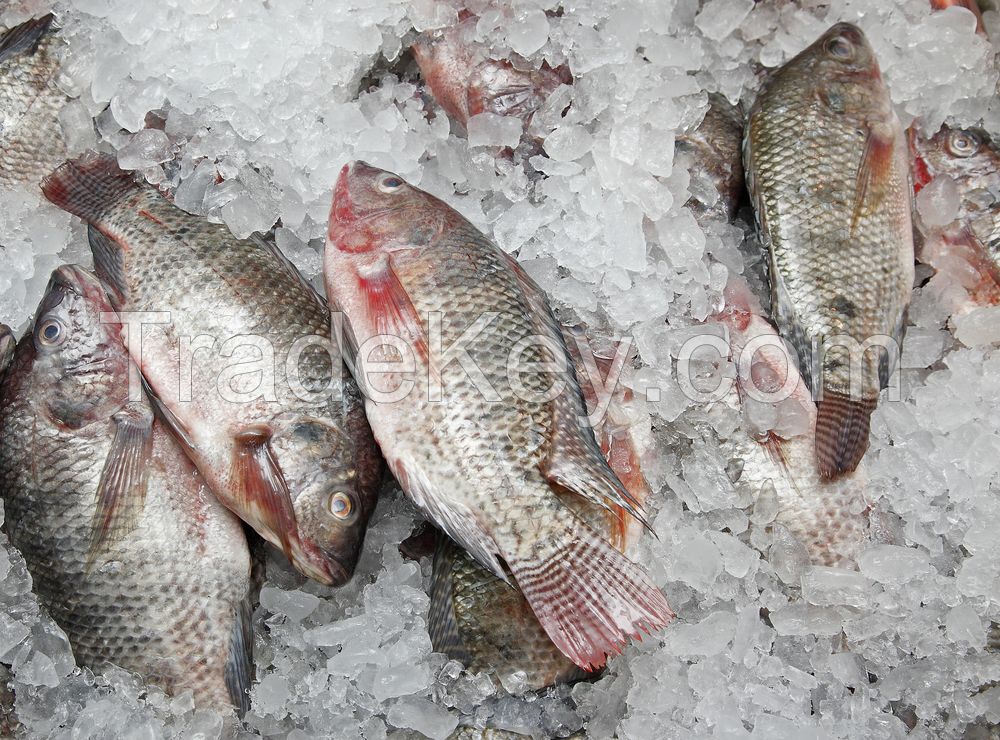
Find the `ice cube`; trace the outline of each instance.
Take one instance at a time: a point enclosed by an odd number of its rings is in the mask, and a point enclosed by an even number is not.
[[[145,169],[164,162],[170,161],[173,157],[173,150],[170,140],[164,132],[158,129],[143,129],[131,137],[128,143],[118,151],[118,162],[120,167],[125,170]]]

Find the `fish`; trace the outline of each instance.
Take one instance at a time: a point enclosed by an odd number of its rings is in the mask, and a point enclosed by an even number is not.
[[[466,128],[470,118],[483,112],[520,118],[526,129],[536,111],[559,86],[572,83],[572,76],[564,64],[554,69],[544,62],[538,70],[514,54],[511,60],[491,58],[485,45],[475,40],[478,17],[464,10],[457,23],[446,28],[420,34],[410,49],[423,79],[433,97],[451,119]]]
[[[685,205],[692,209],[697,218],[713,215],[725,221],[733,221],[745,193],[742,156],[743,126],[743,116],[737,107],[732,105],[722,95],[710,94],[709,106],[702,121],[693,131],[679,135],[676,142],[676,150],[679,155],[689,158],[688,170],[692,177],[706,180],[712,185],[711,190],[691,196]]]
[[[584,678],[587,674],[558,650],[545,633],[524,596],[478,563],[451,539],[438,531],[438,545],[434,554],[428,626],[434,650],[462,662],[471,673],[488,672],[513,690],[538,690],[557,683],[567,683]],[[634,437],[628,419],[631,390],[617,384],[606,410],[594,426],[594,434],[609,465],[635,501],[642,505],[650,497],[650,489],[640,467],[641,445]],[[642,532],[639,522],[619,506],[606,510],[577,496],[565,495],[561,500],[622,553]],[[613,361],[593,353],[583,331],[575,327],[563,327],[564,340],[573,360],[575,375],[580,378],[588,415],[596,414],[600,404],[594,382],[584,382],[597,372],[605,379],[613,369]],[[586,350],[590,363],[584,360]]]
[[[577,665],[589,671],[605,664],[607,654],[617,654],[628,639],[659,630],[674,617],[663,595],[642,568],[621,554],[562,502],[560,495],[576,495],[604,508],[619,506],[640,519],[644,513],[609,467],[594,438],[560,330],[544,294],[519,265],[447,204],[393,174],[359,161],[344,166],[335,186],[324,265],[327,294],[343,322],[340,340],[364,394],[368,418],[387,463],[405,493],[427,517],[499,579],[517,584],[552,642]],[[542,361],[555,365],[552,373],[535,365]]]
[[[871,414],[898,361],[914,277],[914,254],[906,141],[873,52],[860,28],[840,22],[773,74],[763,86],[749,114],[744,143],[746,177],[762,244],[767,252],[774,317],[781,335],[797,349],[800,371],[817,399],[815,450],[819,474],[829,480],[854,470],[868,448]]]
[[[4,32],[0,39],[0,114],[4,122],[0,130],[0,187],[11,188],[20,185],[38,186],[42,179],[66,158],[67,151],[58,114],[70,99],[58,86],[56,82],[60,72],[60,57],[64,43],[56,32],[54,15],[50,13],[38,18],[27,21]]]
[[[269,542],[282,549],[297,571],[325,585],[340,585],[350,579],[356,565],[381,478],[381,464],[358,391],[331,342],[329,308],[273,244],[261,238],[236,239],[224,225],[213,224],[180,210],[156,190],[142,185],[118,167],[113,157],[91,153],[62,165],[42,183],[46,198],[87,222],[96,272],[109,289],[114,310],[140,318],[142,312],[161,312],[162,324],[122,331],[124,340],[162,414],[219,499]]]
[[[770,493],[778,503],[774,522],[786,528],[805,548],[813,565],[854,569],[858,555],[868,542],[870,501],[866,464],[862,460],[857,469],[834,480],[822,479],[816,468],[813,454],[817,415],[816,406],[793,358],[742,278],[732,278],[724,293],[725,307],[714,319],[727,330],[731,360],[737,368],[734,387],[722,402],[743,412],[744,424],[720,440],[723,453],[728,456],[727,474],[735,486],[749,488],[755,501]],[[746,407],[756,394],[772,394],[780,416],[775,429],[757,429],[746,421]],[[766,403],[769,397],[757,395]]]
[[[101,320],[113,314],[103,287],[94,275],[71,264],[54,270],[29,332],[18,342],[0,389],[0,496],[4,500],[5,528],[12,543],[24,556],[38,599],[67,635],[77,662],[98,672],[110,664],[138,673],[171,694],[191,690],[198,705],[222,710],[231,705],[247,711],[252,673],[251,559],[240,521],[218,503],[167,429],[157,421],[147,397],[130,393],[130,361],[114,322]]]
[[[908,130],[914,190],[918,193],[937,178],[945,178],[954,184],[960,198],[955,221],[945,225],[928,225],[918,216],[916,224],[922,240],[917,258],[963,287],[962,294],[954,298],[949,305],[953,316],[966,313],[977,306],[1000,304],[1000,148],[984,130],[976,128],[954,128],[945,126],[931,136],[925,136],[914,126]]]

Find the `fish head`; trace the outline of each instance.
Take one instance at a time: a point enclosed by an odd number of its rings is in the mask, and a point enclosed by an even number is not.
[[[127,353],[119,338],[120,327],[103,286],[94,275],[77,266],[67,265],[58,268],[53,272],[37,312],[29,335],[24,338],[18,352],[23,352],[23,370],[32,373],[35,400],[39,408],[45,408],[51,419],[65,427],[75,429],[107,416],[127,400],[128,388],[127,378],[129,363]]]
[[[345,450],[350,441],[344,433],[326,420],[310,417],[297,417],[285,420],[275,428],[271,443],[291,493],[298,537],[301,547],[292,549],[291,558],[296,568],[319,581],[336,586],[347,582],[352,575],[360,555],[368,522],[377,498],[376,486],[366,471],[357,469],[366,462]]]
[[[915,190],[919,189],[936,177],[944,176],[952,179],[963,193],[974,190],[987,189],[1000,195],[1000,150],[985,131],[977,128],[954,128],[945,126],[932,136],[926,138],[914,126],[908,131]]]
[[[434,98],[450,117],[464,126],[470,117],[468,105],[468,92],[471,73],[482,59],[481,51],[474,38],[478,18],[469,16],[453,27],[434,33],[423,33],[410,48],[420,70],[421,76]]]
[[[782,68],[781,75],[794,83],[810,87],[823,105],[833,113],[879,119],[887,118],[893,114],[884,94],[884,85],[875,53],[860,28],[852,24],[843,22],[836,24]]]
[[[435,197],[414,187],[394,173],[379,169],[361,161],[355,161],[344,166],[336,183],[329,225],[329,241],[339,252],[360,253],[428,245],[442,232],[451,210]]]

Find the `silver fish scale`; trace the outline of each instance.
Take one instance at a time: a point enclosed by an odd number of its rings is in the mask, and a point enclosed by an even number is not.
[[[508,351],[519,339],[542,333],[562,347],[566,370],[551,376],[536,371],[519,374],[525,390],[543,394],[556,379],[570,386],[555,403],[563,404],[570,419],[583,416],[583,402],[557,324],[547,308],[538,321],[538,307],[530,305],[509,260],[468,222],[450,228],[430,247],[398,253],[392,258],[395,270],[422,322],[429,312],[442,313],[442,347],[444,351],[484,313],[495,312],[499,314],[467,348],[470,355],[501,400],[490,403],[455,360],[441,370],[444,402],[428,402],[425,377],[414,392],[417,401],[412,413],[427,433],[400,440],[414,458],[440,481],[439,489],[457,496],[467,487],[453,485],[453,481],[475,480],[475,501],[466,502],[490,516],[492,535],[504,545],[541,562],[554,552],[555,541],[547,542],[545,532],[582,526],[554,493],[540,470],[556,423],[551,403],[519,398],[507,376]],[[535,343],[522,354],[521,363],[553,362],[552,354]],[[477,420],[490,418],[488,427]]]
[[[153,191],[145,190],[138,197],[119,202],[104,216],[108,226],[127,243],[125,276],[128,292],[122,308],[139,311],[156,311],[172,308],[172,321],[178,333],[192,337],[203,335],[216,338],[219,344],[232,337],[248,335],[265,338],[275,350],[275,408],[285,412],[296,411],[341,415],[360,413],[360,397],[352,381],[346,378],[343,410],[336,390],[320,404],[297,397],[286,382],[285,361],[292,344],[303,336],[329,337],[329,313],[289,274],[277,266],[274,257],[254,242],[235,239],[227,228],[186,214]],[[298,365],[301,382],[309,389],[325,388],[333,379],[330,355],[320,351],[304,352]],[[258,408],[244,406],[242,415],[259,418]],[[212,382],[214,376],[201,379]]]
[[[58,87],[55,81],[59,71],[59,53],[63,43],[53,30],[46,33],[34,54],[24,52],[13,55],[0,63],[0,164],[0,185],[8,188],[21,183],[37,183],[66,158],[66,150],[58,114],[69,99]]]
[[[111,545],[88,572],[86,563],[100,475],[115,432],[108,420],[100,420],[75,431],[53,424],[44,414],[44,399],[34,400],[30,389],[12,389],[5,394],[0,394],[0,486],[10,539],[25,557],[39,599],[69,637],[77,663],[99,670],[109,662],[138,673],[169,691],[192,688],[199,703],[221,706],[231,703],[224,676],[238,611],[250,588],[250,558],[239,522],[214,501],[175,444],[163,429],[156,428],[146,504],[135,531]]]
[[[913,280],[909,186],[905,151],[899,124],[889,109],[895,148],[881,207],[863,212],[851,234],[858,172],[867,139],[864,121],[850,114],[835,114],[823,106],[815,89],[823,85],[806,74],[822,75],[811,67],[800,70],[791,65],[774,76],[756,102],[747,127],[748,179],[757,209],[766,248],[770,249],[772,290],[776,315],[782,334],[796,345],[804,378],[810,383],[812,341],[844,333],[860,341],[876,335],[899,335]],[[849,391],[849,368],[840,363],[825,369],[825,388]],[[863,392],[866,397],[878,396],[880,374],[871,353],[866,355]],[[878,95],[887,95],[883,86],[872,105],[879,106]]]

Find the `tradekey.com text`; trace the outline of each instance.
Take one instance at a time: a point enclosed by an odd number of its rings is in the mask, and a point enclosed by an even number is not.
[[[199,402],[198,393],[215,392],[222,401],[235,404],[277,402],[288,394],[309,403],[322,404],[342,394],[345,362],[370,403],[395,404],[412,393],[423,393],[430,402],[447,403],[472,389],[492,404],[514,398],[531,403],[546,403],[579,386],[596,402],[587,418],[593,426],[602,420],[620,384],[629,385],[629,372],[636,358],[631,335],[601,342],[599,350],[585,333],[566,328],[562,337],[538,334],[512,337],[501,374],[494,353],[489,354],[491,372],[484,368],[481,332],[504,317],[496,312],[485,313],[459,332],[448,324],[445,312],[427,312],[424,337],[375,335],[358,342],[341,312],[332,312],[330,336],[310,334],[298,337],[287,350],[277,350],[269,337],[250,334],[224,337],[177,335],[169,311],[103,312],[100,321],[118,325],[135,364],[141,368],[155,354],[155,362],[171,365],[172,388],[157,387],[160,399],[175,403]],[[797,353],[776,335],[760,335],[738,347],[718,325],[706,326],[705,332],[691,335],[676,352],[669,377],[691,402],[711,404],[736,391],[761,403],[777,404],[791,397],[806,375],[808,387],[821,390],[823,373],[836,367],[841,378],[847,368],[851,395],[860,394],[864,378],[878,372],[891,402],[901,398],[900,373],[887,371],[899,367],[900,347],[890,335],[876,335],[861,341],[843,334],[813,342],[807,375],[800,373]],[[129,392],[133,401],[143,393],[141,377],[133,366]],[[637,396],[658,403],[662,388],[647,384]],[[323,364],[324,372],[316,373],[317,362]]]

